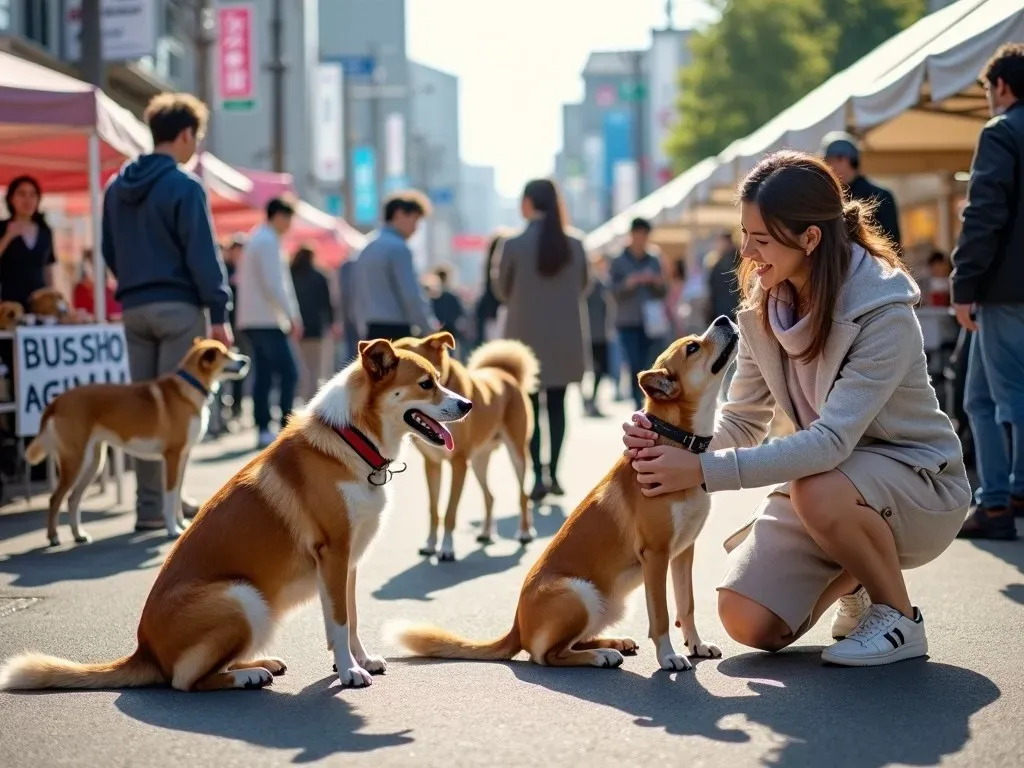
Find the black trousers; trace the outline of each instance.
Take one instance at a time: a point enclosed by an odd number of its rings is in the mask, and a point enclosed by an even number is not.
[[[407,324],[381,323],[368,323],[364,339],[369,340],[383,338],[392,341],[412,335],[411,326]]]

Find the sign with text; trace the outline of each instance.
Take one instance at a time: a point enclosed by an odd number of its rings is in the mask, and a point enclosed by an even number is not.
[[[374,147],[368,145],[353,147],[352,158],[352,189],[354,214],[355,222],[359,225],[370,225],[377,221],[378,215],[379,193],[377,187],[376,153]]]
[[[314,95],[314,135],[315,143],[314,172],[317,179],[324,184],[340,184],[345,174],[343,148],[344,138],[343,70],[341,64],[330,62],[320,62],[315,70]]]
[[[131,61],[155,54],[157,37],[157,0],[100,0],[102,59],[107,62]],[[65,5],[65,58],[69,61],[78,61],[81,55],[82,9],[82,0],[69,0]],[[47,17],[44,13],[42,24],[47,25]],[[45,7],[46,4],[32,4]]]
[[[252,4],[234,4],[217,8],[218,42],[218,81],[222,109],[230,111],[250,111],[255,108],[256,74],[254,57],[253,32],[254,10]]]
[[[130,377],[124,327],[119,325],[81,325],[77,326],[43,326],[19,327],[15,333],[17,429],[18,437],[38,435],[41,416],[46,406],[62,393],[77,386],[93,383],[129,383]]]

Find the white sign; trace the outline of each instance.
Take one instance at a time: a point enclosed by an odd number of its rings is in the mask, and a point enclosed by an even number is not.
[[[392,113],[387,116],[385,126],[385,148],[386,176],[392,178],[405,176],[405,129],[404,116],[400,113]]]
[[[615,162],[613,170],[613,207],[612,214],[616,215],[634,203],[639,199],[639,176],[637,164],[632,160]]]
[[[345,175],[344,138],[343,70],[341,63],[323,62],[316,66],[314,89],[314,145],[315,149],[314,164],[314,172],[317,179],[324,184],[340,184]]]
[[[130,379],[126,341],[123,325],[98,325],[18,327],[15,336],[15,365],[17,418],[16,425],[18,437],[38,435],[41,416],[46,406],[62,393],[77,386],[93,383],[129,383]]]
[[[100,0],[101,14],[102,55],[104,61],[111,62],[134,60],[155,55],[157,34],[157,0]],[[70,61],[78,61],[81,54],[80,36],[82,28],[81,17],[82,0],[67,0],[65,7],[65,58]]]

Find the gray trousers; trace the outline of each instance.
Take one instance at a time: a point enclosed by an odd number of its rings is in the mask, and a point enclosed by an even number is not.
[[[132,382],[148,381],[174,371],[190,349],[196,336],[206,337],[209,333],[208,319],[203,309],[189,304],[177,302],[159,302],[147,306],[123,310],[123,317]],[[135,459],[137,487],[137,521],[142,522],[163,522],[164,476],[163,464],[159,461],[144,461]]]

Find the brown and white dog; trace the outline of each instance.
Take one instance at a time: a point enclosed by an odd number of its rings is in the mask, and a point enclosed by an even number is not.
[[[24,315],[24,310],[21,304],[13,301],[0,302],[0,330],[7,331],[12,331],[16,329],[21,322]]]
[[[39,435],[28,446],[25,459],[34,466],[51,454],[55,457],[60,479],[50,499],[46,533],[51,546],[59,545],[57,522],[61,505],[67,496],[70,525],[75,543],[87,543],[91,539],[81,528],[80,502],[84,493],[103,466],[107,445],[117,446],[137,458],[163,461],[165,477],[163,515],[169,537],[177,537],[185,526],[180,504],[181,486],[190,451],[204,436],[209,418],[209,399],[220,380],[242,378],[249,368],[250,358],[231,352],[218,341],[197,338],[175,372],[152,381],[126,384],[99,383],[79,386],[62,393],[47,406],[42,416]]]
[[[661,668],[671,670],[689,669],[690,661],[676,652],[671,640],[667,598],[667,575],[671,569],[676,602],[676,625],[681,627],[687,656],[720,657],[719,648],[702,642],[696,628],[692,590],[693,545],[708,515],[711,499],[700,487],[652,498],[642,495],[629,459],[624,456],[576,509],[528,574],[521,592],[513,626],[505,636],[491,642],[468,641],[443,630],[427,627],[409,627],[398,633],[398,641],[417,655],[444,658],[481,659],[509,659],[525,648],[534,662],[542,665],[616,667],[623,663],[623,654],[637,651],[635,640],[604,637],[601,632],[624,616],[627,596],[642,582],[645,586],[650,632]],[[646,397],[645,409],[659,435],[659,444],[675,445],[699,452],[707,449],[713,431],[717,398],[723,374],[732,358],[739,339],[734,325],[722,316],[700,337],[691,336],[675,341],[657,360],[654,368],[638,375]]]
[[[17,657],[0,666],[0,690],[55,688],[113,688],[168,684],[179,690],[196,691],[264,687],[287,668],[282,660],[256,655],[268,645],[275,625],[291,609],[320,593],[327,639],[342,685],[369,686],[372,674],[386,671],[385,659],[367,653],[358,635],[355,597],[357,566],[379,528],[389,493],[387,483],[394,470],[391,460],[409,433],[435,444],[452,446],[452,436],[441,423],[463,418],[472,404],[437,384],[437,372],[425,359],[380,340],[359,343],[359,358],[323,386],[304,412],[299,411],[271,445],[236,474],[202,509],[169,553],[145,604],[138,631],[138,650],[110,663],[80,664],[32,653]]]
[[[38,318],[50,318],[56,320],[58,324],[73,324],[77,323],[76,316],[70,308],[62,292],[54,288],[42,288],[33,292],[29,298],[29,311]]]
[[[477,542],[493,543],[494,530],[493,509],[494,497],[487,485],[487,470],[492,453],[501,445],[507,447],[518,481],[520,518],[517,540],[526,544],[535,538],[529,501],[524,487],[527,455],[534,426],[529,394],[537,388],[539,364],[531,348],[516,340],[495,340],[482,345],[473,353],[465,366],[448,353],[456,345],[451,333],[445,331],[423,338],[404,338],[397,341],[395,346],[415,352],[430,361],[440,372],[442,385],[475,403],[472,415],[452,427],[456,448],[447,452],[428,444],[416,443],[424,457],[429,498],[430,525],[426,544],[418,553],[427,556],[438,554],[438,561],[455,561],[453,536],[458,508],[469,466],[481,485],[485,504],[484,520]],[[452,468],[451,483],[440,550],[437,552],[438,512],[442,463],[446,459]]]

